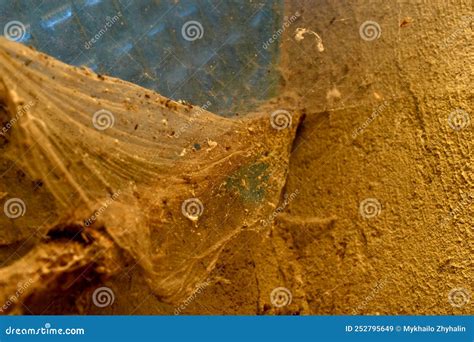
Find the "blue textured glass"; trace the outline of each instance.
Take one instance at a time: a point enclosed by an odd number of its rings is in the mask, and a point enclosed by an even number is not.
[[[275,68],[278,57],[278,42],[263,49],[263,45],[281,26],[283,7],[282,1],[212,1],[92,0],[68,1],[0,0],[0,30],[12,21],[20,21],[26,29],[21,41],[57,58],[69,64],[88,67],[98,73],[117,77],[157,91],[165,96],[199,105],[211,102],[209,109],[222,115],[230,115],[247,111],[255,107],[261,101],[271,96],[276,89],[279,76]]]

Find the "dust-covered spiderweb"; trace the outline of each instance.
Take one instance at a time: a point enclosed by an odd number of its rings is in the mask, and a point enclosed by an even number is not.
[[[1,119],[9,128],[4,137],[1,161],[24,173],[26,178],[36,184],[44,184],[45,192],[29,191],[29,183],[17,178],[0,178],[0,192],[8,194],[4,199],[22,196],[28,208],[41,208],[41,202],[49,202],[49,213],[32,210],[15,220],[1,216],[2,246],[27,239],[33,227],[45,233],[57,226],[72,222],[82,225],[85,231],[104,228],[116,246],[139,264],[153,291],[164,301],[177,302],[208,276],[225,244],[244,229],[259,228],[260,223],[276,206],[285,181],[291,142],[296,129],[296,116],[282,118],[288,120],[286,127],[276,127],[268,108],[260,114],[250,114],[244,119],[227,119],[208,112],[204,109],[171,101],[151,91],[123,81],[97,75],[87,69],[68,66],[22,45],[0,39],[0,87]],[[53,216],[55,220],[43,220],[45,215]],[[19,229],[21,233],[10,235],[12,229]],[[2,170],[5,177],[9,170]]]

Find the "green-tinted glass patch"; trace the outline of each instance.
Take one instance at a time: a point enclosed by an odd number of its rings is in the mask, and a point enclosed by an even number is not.
[[[255,163],[257,164],[246,165],[238,169],[235,173],[228,177],[226,186],[229,191],[237,191],[240,195],[243,201],[248,202],[259,202],[263,200],[265,196],[265,190],[269,179],[269,175],[267,171],[269,165],[262,163]]]

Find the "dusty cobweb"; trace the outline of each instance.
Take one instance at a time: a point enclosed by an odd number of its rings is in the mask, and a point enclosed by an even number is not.
[[[0,191],[8,197],[23,197],[30,208],[25,216],[16,220],[0,217],[2,245],[8,248],[31,238],[32,231],[39,232],[39,237],[19,259],[4,263],[0,271],[6,285],[14,272],[16,282],[21,275],[14,271],[15,263],[24,263],[29,258],[39,264],[41,259],[36,256],[49,241],[43,238],[56,230],[74,226],[76,234],[89,236],[83,248],[94,246],[95,250],[116,249],[139,265],[153,292],[165,302],[178,302],[210,274],[225,244],[243,230],[258,227],[277,205],[285,182],[291,145],[299,119],[299,113],[293,113],[292,125],[286,129],[273,129],[269,115],[278,103],[274,103],[241,119],[222,118],[201,108],[175,102],[148,90],[127,82],[94,74],[91,70],[66,65],[24,46],[1,39],[0,44],[0,95],[2,122],[12,122],[11,127],[5,135],[1,159],[5,166],[0,183]],[[115,268],[105,269],[104,253],[83,254],[63,248],[84,262],[98,264],[104,277],[113,275]],[[35,184],[44,184],[41,191],[31,191],[30,183],[9,175],[12,169],[20,171]],[[29,276],[54,262],[49,260],[42,265],[29,265]],[[48,273],[52,283],[58,274],[69,271],[63,267]],[[185,202],[192,204],[193,214],[186,213]],[[50,258],[61,258],[58,252]],[[30,292],[40,290],[32,286]],[[62,245],[70,242],[61,240]]]

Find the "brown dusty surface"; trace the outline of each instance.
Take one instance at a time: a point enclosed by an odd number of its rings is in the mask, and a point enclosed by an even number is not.
[[[260,145],[258,139],[243,142],[235,149],[248,151],[250,146],[259,146],[253,156],[261,156],[265,144],[278,155],[270,164],[279,170],[269,206],[247,208],[252,219],[270,217],[277,207],[283,210],[265,229],[242,229],[241,207],[235,207],[235,202],[223,203],[212,194],[204,195],[204,199],[213,203],[208,209],[215,213],[228,212],[235,222],[228,228],[220,216],[208,222],[212,226],[225,226],[228,232],[239,232],[222,245],[222,254],[202,267],[211,273],[200,272],[180,295],[164,301],[167,287],[152,290],[137,256],[122,247],[107,257],[104,265],[119,265],[119,272],[110,266],[110,272],[80,264],[67,264],[68,272],[57,272],[64,277],[77,279],[77,271],[82,281],[48,293],[28,296],[25,304],[39,313],[140,314],[474,314],[472,300],[457,308],[448,301],[450,291],[461,288],[466,293],[473,293],[473,234],[472,123],[458,130],[450,128],[448,117],[457,108],[470,114],[472,106],[472,3],[467,1],[441,2],[408,1],[378,2],[290,1],[285,11],[289,17],[297,11],[302,15],[283,33],[281,67],[283,78],[281,96],[268,105],[267,113],[279,108],[307,115],[293,144],[287,178],[285,157],[278,163],[279,157],[289,154],[284,148],[278,149],[273,135]],[[91,303],[92,292],[99,286],[109,286],[115,293],[114,305],[99,309]],[[382,29],[379,39],[365,42],[359,34],[359,26],[366,20],[376,21]],[[292,294],[291,305],[275,309],[269,295],[277,287],[286,287]],[[379,214],[367,219],[360,214],[360,203],[369,198],[381,203]],[[22,243],[18,236],[6,236],[1,253],[3,261]],[[293,39],[296,28],[312,30],[321,37],[324,50],[319,52],[315,36],[307,34],[300,42]],[[114,238],[112,230],[105,234],[99,226],[93,233],[100,246],[108,246]],[[94,243],[77,252],[96,261]],[[47,207],[52,195],[44,192],[36,208]],[[171,219],[174,229],[186,229],[187,220]],[[227,128],[225,119],[214,140],[225,139],[222,134]],[[21,264],[20,257],[35,251],[32,246],[15,256]],[[66,252],[71,254],[82,242],[73,242]],[[268,133],[263,125],[254,124],[261,131],[260,138]],[[188,133],[208,139],[197,129]],[[17,281],[17,275],[9,262],[11,277]],[[197,126],[206,128],[207,115]],[[287,136],[282,146],[289,146],[292,138]],[[169,217],[178,218],[180,214],[170,210]],[[281,188],[288,195],[286,203],[280,193]],[[184,245],[195,244],[194,238],[188,238]],[[57,238],[48,244],[54,252]],[[204,183],[198,189],[209,189],[210,184]],[[39,221],[44,210],[36,210]],[[158,243],[173,247],[165,239]],[[225,168],[226,176],[236,171]],[[462,16],[470,17],[467,26]]]
[[[306,108],[307,115],[291,159],[287,193],[300,192],[287,208],[285,215],[266,237],[242,236],[221,260],[215,274],[227,280],[206,289],[189,309],[190,313],[230,313],[247,314],[272,312],[316,314],[474,314],[472,299],[474,241],[472,157],[473,142],[472,123],[458,132],[448,125],[449,114],[459,108],[471,114],[474,52],[472,45],[473,7],[470,1],[340,1],[292,1],[287,3],[286,16],[301,12],[301,17],[284,32],[282,66],[286,89],[302,98],[297,105]],[[280,285],[292,290],[293,304],[283,309],[271,309],[270,292]],[[365,42],[359,35],[359,26],[366,20],[376,21],[382,28],[380,39]],[[380,215],[370,219],[362,218],[358,207],[365,198],[376,198],[381,205]],[[471,294],[471,301],[458,309],[448,302],[449,291],[460,287]],[[325,52],[319,52],[315,37],[307,34],[299,43],[292,38],[297,27],[312,30],[321,36]],[[378,108],[377,116],[354,139],[353,132],[367,121]],[[288,108],[294,108],[294,103],[288,103]]]
[[[64,296],[66,292],[92,287],[99,281],[117,276],[121,284],[126,274],[122,270],[130,266],[139,270],[138,276],[160,302],[176,305],[188,297],[196,286],[206,280],[226,245],[245,231],[260,230],[262,218],[270,216],[278,203],[286,180],[291,147],[301,115],[293,115],[293,126],[280,130],[274,129],[267,114],[251,114],[242,119],[226,119],[192,106],[178,103],[130,83],[94,74],[86,69],[68,66],[24,46],[0,39],[1,86],[0,91],[1,119],[10,129],[2,135],[1,176],[0,189],[4,199],[4,213],[1,217],[0,244],[4,251],[0,276],[0,302],[7,302],[18,284],[29,283],[20,296],[28,305],[23,308],[16,302],[2,309],[7,312],[28,308],[30,313],[59,312],[50,297]],[[87,301],[83,306],[78,298],[70,311],[88,312]],[[20,203],[16,207],[8,203],[13,200]],[[100,113],[101,120],[90,120]]]

